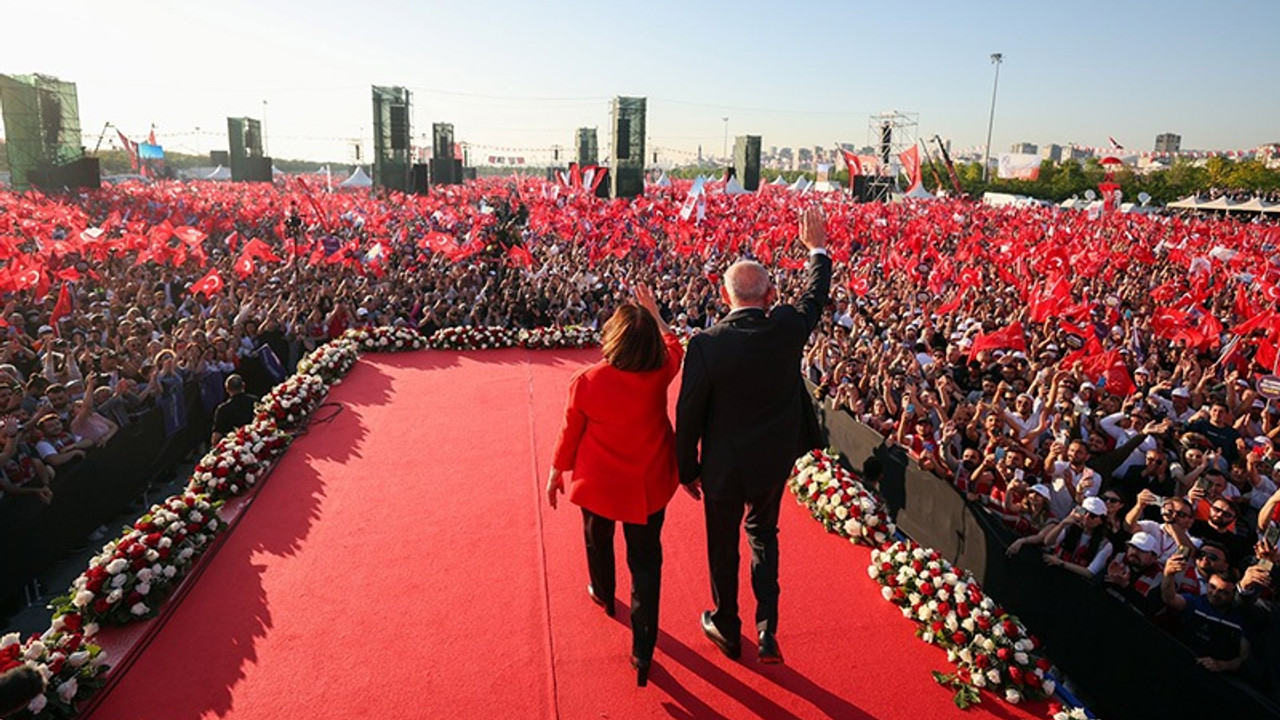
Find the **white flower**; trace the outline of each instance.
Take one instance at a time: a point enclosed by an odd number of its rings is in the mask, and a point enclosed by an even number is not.
[[[203,521],[203,516],[198,510],[193,510],[189,517],[190,521],[193,523],[199,523]]]
[[[972,618],[970,616],[959,623],[959,624],[965,631],[970,633],[974,632],[976,625]]]
[[[1020,639],[1015,642],[1013,647],[1016,652],[1026,652],[1032,649],[1030,640]],[[1000,625],[996,625],[996,627],[1000,627]]]
[[[42,693],[35,696],[30,702],[27,707],[27,710],[33,715],[37,715],[41,713],[47,704],[48,700],[45,694]]]
[[[975,687],[982,688],[986,686],[986,680],[984,676],[980,673],[975,673],[972,677],[972,683]]]
[[[144,603],[139,602],[130,608],[131,613],[136,616],[142,616],[148,612],[148,608]]]
[[[841,521],[847,518],[849,513],[845,506],[841,505],[835,509],[835,514]]]
[[[83,608],[88,606],[95,598],[94,593],[87,590],[79,590],[73,599],[72,604],[78,608]]]
[[[1018,704],[1022,699],[1021,694],[1014,688],[1007,688],[1005,694],[1006,701],[1012,704]]]
[[[121,589],[118,588],[111,591],[108,595],[106,599],[107,603],[112,604],[119,602],[123,595],[123,593]]]
[[[993,685],[997,685],[1001,682],[1001,678],[1000,673],[998,669],[993,668],[987,671],[986,675],[989,681]]]
[[[1042,684],[1042,689],[1045,695],[1052,696],[1056,689],[1056,683],[1051,679],[1045,679]]]
[[[0,649],[4,649],[14,645],[20,644],[21,640],[20,633],[13,632],[4,635],[0,640]]]
[[[874,579],[878,578],[880,570],[878,565],[874,564],[868,566],[867,571],[870,578]]]
[[[983,643],[983,647],[986,651],[990,652],[994,652],[996,648],[996,645],[994,641],[990,639],[986,639]]]
[[[57,693],[60,700],[64,703],[70,704],[74,698],[78,690],[78,685],[76,677],[72,677],[57,687]]]
[[[124,574],[119,574],[112,578],[111,583],[111,587],[115,588],[119,588],[123,586],[128,580],[128,576]]]
[[[45,645],[41,640],[37,640],[28,646],[23,659],[30,661],[36,661],[42,658],[48,650]]]
[[[92,636],[97,634],[99,627],[98,623],[87,623],[83,629],[83,633],[86,638],[92,637]]]
[[[881,593],[885,600],[888,601],[892,600],[893,596],[893,590],[888,586],[883,586]]]
[[[141,595],[145,595],[149,594],[151,588],[150,584],[146,582],[142,582],[137,585],[134,589]]]
[[[967,664],[973,662],[973,657],[971,652],[968,647],[964,647],[958,652],[958,656],[961,661]]]
[[[1026,653],[1020,652],[1015,652],[1014,657],[1015,662],[1020,665],[1027,665],[1029,662],[1029,658]]]
[[[162,574],[163,574],[165,578],[172,578],[176,575],[177,569],[174,565],[168,565],[163,568]]]
[[[190,559],[194,553],[194,550],[191,548],[185,548],[178,553],[178,559],[184,561]]]
[[[127,568],[129,564],[128,561],[122,558],[117,558],[106,565],[106,571],[110,574],[115,575],[121,572]]]

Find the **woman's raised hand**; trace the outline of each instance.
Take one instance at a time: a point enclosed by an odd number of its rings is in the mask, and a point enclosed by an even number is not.
[[[634,287],[634,291],[636,299],[639,305],[651,314],[655,320],[661,320],[657,304],[655,295],[651,287],[646,284],[637,283]]]

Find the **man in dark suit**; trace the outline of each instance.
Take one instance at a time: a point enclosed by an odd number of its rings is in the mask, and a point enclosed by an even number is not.
[[[738,262],[726,272],[722,295],[732,311],[716,325],[690,339],[677,408],[676,439],[680,481],[696,500],[703,492],[714,610],[702,613],[702,631],[731,659],[740,656],[738,597],[739,538],[745,511],[745,528],[752,551],[751,580],[757,603],[756,622],[761,663],[783,662],[776,638],[779,597],[777,523],[784,485],[796,457],[821,443],[821,432],[800,372],[803,349],[828,300],[831,267],[821,212],[811,208],[800,217],[800,240],[809,250],[807,289],[798,304],[772,306],[777,296],[766,269],[756,262]]]
[[[224,386],[228,399],[217,406],[214,412],[211,445],[216,445],[223,436],[253,421],[256,403],[259,399],[245,392],[245,381],[238,373],[227,376]]]

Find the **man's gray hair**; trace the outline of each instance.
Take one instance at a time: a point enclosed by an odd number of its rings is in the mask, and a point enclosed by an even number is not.
[[[745,304],[750,305],[762,303],[771,287],[771,283],[767,268],[755,261],[743,260],[732,265],[725,274],[725,285],[732,301],[736,304]]]

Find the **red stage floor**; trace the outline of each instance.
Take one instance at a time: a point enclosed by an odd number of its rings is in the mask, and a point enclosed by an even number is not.
[[[605,617],[588,599],[580,513],[572,505],[549,510],[541,491],[571,373],[598,357],[598,351],[533,352],[509,350],[467,354],[431,351],[405,355],[369,356],[329,396],[346,410],[296,442],[189,594],[92,713],[94,720],[280,719],[294,717],[395,718],[860,718],[1031,717],[1027,711],[987,697],[982,707],[961,713],[929,672],[948,669],[942,652],[913,638],[912,628],[866,575],[868,552],[828,535],[787,496],[782,513],[782,613],[779,637],[787,665],[759,666],[753,642],[744,642],[743,662],[728,661],[699,633],[698,616],[710,597],[700,507],[680,492],[667,511],[661,637],[649,688],[635,688],[625,623]],[[626,608],[629,591],[619,532],[619,609]],[[743,613],[753,613],[744,551]]]

